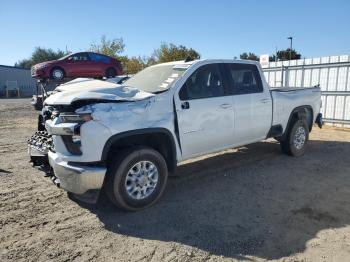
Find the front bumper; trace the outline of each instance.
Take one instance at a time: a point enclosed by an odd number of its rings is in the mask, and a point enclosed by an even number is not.
[[[82,164],[71,164],[68,162],[62,161],[57,153],[49,152],[48,155],[49,162],[54,174],[59,180],[60,187],[67,191],[78,195],[82,195],[90,190],[98,190],[102,188],[103,183],[107,169],[104,167],[91,166],[87,166]]]
[[[42,69],[40,69],[32,68],[31,71],[31,76],[35,78],[41,78],[48,77],[48,75],[46,71],[46,68]]]

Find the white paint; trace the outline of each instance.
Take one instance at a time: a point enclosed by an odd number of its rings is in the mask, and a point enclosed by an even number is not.
[[[315,110],[314,121],[319,110],[320,104],[320,93],[318,88],[298,90],[289,88],[290,93],[278,90],[271,91],[265,79],[259,63],[251,61],[219,60],[199,60],[189,64],[182,64],[189,67],[180,78],[164,92],[155,95],[143,92],[137,89],[97,80],[75,82],[70,85],[77,85],[76,89],[57,93],[48,98],[48,104],[56,105],[68,104],[74,101],[94,98],[99,99],[110,100],[112,103],[101,103],[91,104],[78,109],[76,113],[91,112],[93,120],[82,124],[81,128],[82,156],[76,156],[70,155],[65,148],[59,136],[55,136],[55,146],[63,161],[86,162],[100,161],[104,145],[111,136],[128,131],[147,128],[163,128],[169,131],[176,142],[177,161],[180,161],[197,156],[251,143],[265,139],[271,126],[279,124],[285,128],[290,115],[293,109],[302,105],[309,105]],[[263,92],[243,95],[231,95],[186,101],[190,105],[187,109],[182,107],[183,101],[179,97],[179,91],[187,79],[201,66],[216,63],[241,63],[257,65],[261,75],[263,84]],[[178,123],[180,140],[175,136],[174,115],[174,101]]]
[[[350,101],[349,94],[343,94],[350,91],[350,55],[343,55],[341,56],[332,56],[308,59],[302,59],[290,61],[288,68],[284,68],[284,70],[289,70],[289,75],[287,74],[287,79],[284,79],[286,83],[289,83],[289,86],[303,86],[308,87],[320,84],[321,90],[324,92],[336,92],[333,94],[325,93],[322,97],[323,105],[322,112],[324,117],[335,120],[350,120],[349,113],[345,110],[348,110]],[[268,72],[269,78],[269,84],[276,87],[281,86],[280,83],[281,68],[276,68],[282,64],[280,63],[270,63],[267,69],[264,68],[265,72]],[[296,70],[296,74],[292,72]],[[345,123],[340,125],[345,126]],[[296,66],[292,67],[294,63]]]
[[[155,95],[143,91],[133,87],[124,86],[109,82],[98,80],[80,80],[82,81],[77,81],[64,86],[57,90],[61,91],[50,96],[45,100],[45,104],[50,105],[68,105],[75,101],[82,100],[91,99],[95,99],[117,101],[133,101],[142,100]]]

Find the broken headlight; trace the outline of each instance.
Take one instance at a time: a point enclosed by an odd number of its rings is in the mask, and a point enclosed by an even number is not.
[[[82,123],[87,122],[93,120],[92,115],[88,113],[80,114],[68,114],[62,113],[59,115],[61,123]]]

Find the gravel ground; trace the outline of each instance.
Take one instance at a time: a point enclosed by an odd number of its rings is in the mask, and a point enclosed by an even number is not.
[[[30,107],[28,99],[0,100],[0,261],[86,261],[90,260],[113,261],[227,261],[236,260],[259,261],[271,260],[290,261],[350,261],[350,130],[327,127],[321,130],[314,128],[306,155],[297,159],[281,154],[277,143],[271,140],[209,156],[198,161],[189,162],[179,167],[176,177],[171,178],[164,195],[158,204],[142,212],[128,213],[117,210],[103,196],[98,205],[88,205],[68,198],[66,192],[57,188],[38,171],[30,167],[26,150],[26,141],[35,129],[37,113]]]

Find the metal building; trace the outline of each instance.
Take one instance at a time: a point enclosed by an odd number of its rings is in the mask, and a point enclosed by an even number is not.
[[[350,127],[350,55],[344,55],[342,56],[333,56],[317,58],[304,59],[285,61],[271,62],[262,67],[266,78],[266,79],[270,86],[274,87],[289,86],[298,86],[307,87],[314,86],[319,84],[322,91],[322,107],[321,112],[326,122],[339,126]]]
[[[11,89],[12,96],[16,91],[12,93],[13,89],[19,88],[18,89],[21,97],[28,97],[36,93],[36,80],[31,77],[31,73],[29,69],[27,69],[11,66],[0,65],[0,97],[6,96],[6,88]]]

